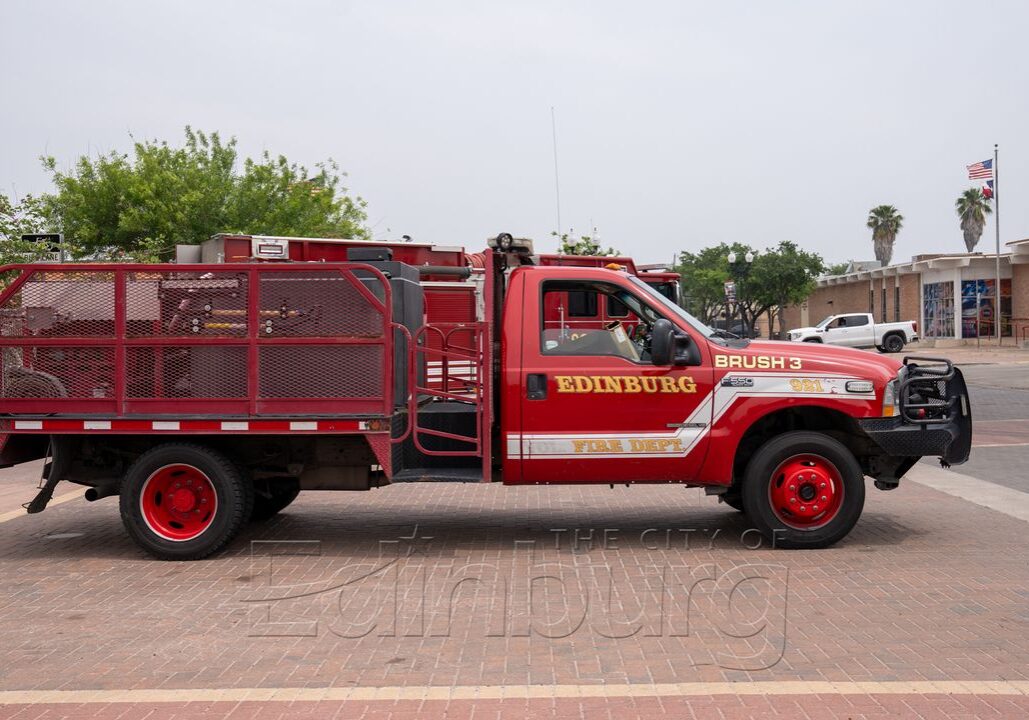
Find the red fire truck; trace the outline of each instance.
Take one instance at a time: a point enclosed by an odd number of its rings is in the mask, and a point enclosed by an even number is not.
[[[417,481],[500,482],[506,485],[577,483],[674,483],[700,487],[747,514],[754,526],[779,547],[820,548],[842,539],[855,524],[863,508],[865,475],[888,491],[922,455],[957,464],[968,459],[972,417],[962,373],[945,360],[907,358],[905,363],[854,349],[721,338],[636,275],[619,268],[539,263],[529,243],[501,233],[482,253],[399,244],[340,244],[340,257],[304,257],[304,240],[292,241],[272,259],[247,238],[242,253],[230,249],[229,236],[218,236],[198,262],[167,264],[44,264],[0,267],[0,464],[45,458],[44,483],[27,510],[39,512],[62,480],[87,486],[87,500],[118,495],[125,529],[147,552],[165,559],[199,559],[223,548],[248,521],[267,518],[288,505],[303,490],[363,490]],[[575,326],[561,311],[575,292],[596,296],[590,302],[619,311],[600,326]],[[451,290],[435,283],[466,287],[474,302],[471,316],[448,320],[431,307],[433,293]]]

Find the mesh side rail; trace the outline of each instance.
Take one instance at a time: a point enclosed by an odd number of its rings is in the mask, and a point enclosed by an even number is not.
[[[389,415],[392,407],[392,375],[391,290],[385,277],[372,266],[352,262],[286,265],[177,265],[99,264],[0,266],[0,277],[16,276],[0,293],[0,414],[133,416],[159,414],[222,415],[363,414]]]

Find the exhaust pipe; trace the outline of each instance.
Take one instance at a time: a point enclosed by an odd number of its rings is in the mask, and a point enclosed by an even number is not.
[[[106,497],[120,494],[120,488],[116,485],[100,485],[102,486],[91,487],[86,490],[84,496],[87,501],[93,502]]]

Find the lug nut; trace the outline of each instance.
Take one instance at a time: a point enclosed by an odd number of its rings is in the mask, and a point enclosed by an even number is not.
[[[827,483],[823,482],[820,484],[820,488],[822,489],[826,488],[826,484]]]
[[[821,499],[822,502],[827,502],[827,496],[825,496],[823,495]]]
[[[802,512],[806,511],[806,507],[802,505],[801,507],[800,505],[800,511]]]
[[[796,486],[794,485],[792,485],[789,487],[790,491],[796,491]]]
[[[796,498],[791,498],[790,501],[791,503],[795,503],[797,502]]]
[[[813,510],[817,512],[819,510],[819,506],[818,505],[814,505],[816,506],[813,506]]]

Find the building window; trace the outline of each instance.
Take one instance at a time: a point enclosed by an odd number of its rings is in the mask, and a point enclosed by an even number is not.
[[[924,337],[954,338],[954,291],[953,282],[948,282],[930,283],[923,285],[923,313],[925,321]]]
[[[901,322],[900,303],[900,288],[898,284],[894,289],[894,322]]]
[[[980,280],[966,280],[961,282],[961,332],[963,338],[992,337],[996,335],[997,303],[995,279],[982,279]],[[1012,333],[1011,318],[1011,279],[1001,279],[1000,312],[1001,332],[1003,336],[1010,337]]]

